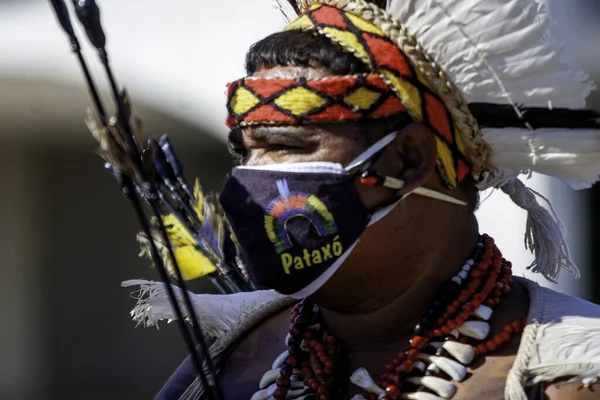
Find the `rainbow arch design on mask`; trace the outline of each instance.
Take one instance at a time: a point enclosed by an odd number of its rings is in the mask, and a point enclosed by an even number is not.
[[[291,248],[292,244],[289,236],[287,232],[287,223],[291,220],[298,217],[306,218],[312,225],[320,236],[336,234],[338,230],[335,222],[333,216],[322,201],[315,196],[304,192],[290,191],[288,185],[287,181],[284,179],[277,181],[278,190],[280,195],[269,204],[265,211],[265,215],[264,222],[267,235],[275,247],[276,252],[280,254]]]

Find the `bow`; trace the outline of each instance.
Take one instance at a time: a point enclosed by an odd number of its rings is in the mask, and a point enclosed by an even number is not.
[[[71,49],[77,57],[94,104],[95,114],[89,110],[86,122],[90,131],[100,146],[98,152],[105,162],[105,166],[117,180],[123,194],[131,203],[142,230],[138,237],[144,255],[149,256],[156,268],[164,285],[183,337],[197,372],[211,399],[219,400],[223,397],[216,379],[216,375],[204,334],[186,287],[186,280],[201,276],[207,276],[220,293],[231,293],[256,289],[244,271],[242,253],[220,208],[215,196],[205,196],[198,182],[192,187],[184,176],[182,166],[167,135],[163,135],[159,140],[152,138],[144,142],[141,121],[135,120],[135,130],[132,124],[131,102],[126,92],[119,90],[109,60],[105,45],[106,39],[100,20],[100,9],[94,0],[73,0],[73,7],[77,18],[84,28],[88,39],[95,48],[107,76],[117,112],[115,116],[108,117],[82,53],[80,43],[74,31],[68,7],[63,0],[49,0],[54,9],[60,25],[69,38]],[[183,299],[183,310],[177,299],[172,283],[180,287]],[[186,326],[184,315],[188,317],[191,327]]]

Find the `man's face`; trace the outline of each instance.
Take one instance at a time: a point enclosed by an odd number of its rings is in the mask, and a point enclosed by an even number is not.
[[[354,123],[293,126],[262,126],[246,128],[232,132],[230,136],[230,145],[234,151],[242,156],[242,164],[252,166],[285,163],[308,162],[333,162],[346,166],[378,139],[389,132],[379,123],[364,124]],[[259,71],[253,76],[265,78],[296,78],[319,79],[328,75],[320,69],[299,67],[278,67]],[[396,197],[392,190],[381,188],[366,187],[357,183],[357,188],[365,205],[372,210],[388,204]],[[396,176],[402,167],[401,160],[396,156],[393,144],[385,149],[375,166],[380,173]],[[369,131],[371,125],[373,132]]]
[[[405,124],[409,118],[406,114],[397,117],[353,123],[292,126],[255,126],[232,131],[230,140],[233,150],[242,156],[242,163],[247,166],[262,166],[272,164],[312,162],[332,162],[346,166],[376,141],[392,131],[394,127],[403,126],[394,140],[385,147],[372,167],[378,173],[403,180],[406,185],[400,190],[362,185],[357,179],[354,183],[365,207],[372,213],[394,203],[403,195],[421,186],[440,191],[445,190],[435,170],[437,157],[435,137],[432,131],[424,125],[416,123]],[[313,295],[319,297],[318,303],[324,305],[335,305],[354,304],[364,300],[362,295],[353,292],[357,280],[376,286],[389,274],[389,267],[399,268],[402,259],[411,260],[411,254],[424,251],[422,246],[414,246],[415,242],[430,245],[427,238],[430,229],[415,229],[419,226],[428,226],[427,220],[437,221],[437,203],[417,196],[410,196],[407,200],[397,205],[387,217],[363,232],[358,243],[341,267],[327,283]],[[293,79],[301,78],[318,79],[328,76],[322,70],[312,68],[282,67],[258,71],[254,76],[264,78]]]

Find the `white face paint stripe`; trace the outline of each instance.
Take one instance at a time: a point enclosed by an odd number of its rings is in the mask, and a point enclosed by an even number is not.
[[[398,132],[392,132],[381,139],[374,144],[358,156],[352,161],[349,164],[346,168],[347,171],[361,164],[366,160],[370,158],[391,143],[397,136]]]

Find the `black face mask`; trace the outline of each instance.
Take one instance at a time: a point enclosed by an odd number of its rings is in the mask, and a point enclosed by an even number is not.
[[[318,169],[313,172],[293,172],[258,169],[234,168],[221,194],[220,201],[249,262],[248,271],[259,286],[275,289],[282,294],[292,294],[300,291],[316,280],[336,262],[358,239],[368,224],[369,215],[360,198],[350,176],[344,173],[323,172]],[[298,170],[309,165],[298,166]]]
[[[220,197],[221,204],[248,261],[248,271],[258,285],[276,290],[280,293],[302,297],[312,294],[330,278],[350,252],[371,220],[370,214],[362,202],[354,183],[356,173],[362,165],[368,165],[394,138],[396,134],[390,134],[378,142],[360,156],[349,173],[340,164],[325,162],[316,162],[277,164],[260,167],[237,167],[233,169]]]
[[[392,133],[374,144],[345,169],[340,164],[325,162],[315,162],[276,164],[258,167],[237,167],[233,169],[220,196],[220,202],[236,236],[245,253],[249,273],[258,285],[298,298],[309,296],[321,287],[337,270],[350,253],[366,228],[385,216],[401,199],[371,215],[363,203],[354,184],[355,179],[366,170],[387,145],[394,140],[396,133]],[[378,183],[396,190],[402,187],[402,181],[393,178],[377,175]]]

